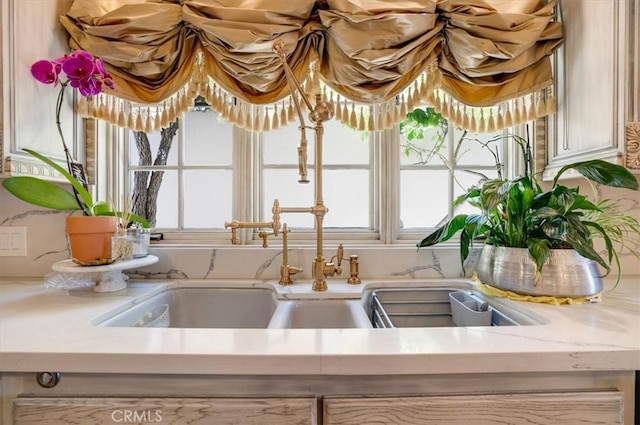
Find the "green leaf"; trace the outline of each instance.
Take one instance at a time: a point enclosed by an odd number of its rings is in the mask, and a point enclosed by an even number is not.
[[[454,200],[453,204],[454,206],[458,206],[462,204],[471,198],[478,197],[480,194],[480,189],[476,188],[472,188],[468,190],[467,191],[467,192],[459,196]]]
[[[594,204],[585,197],[581,195],[576,195],[574,204],[572,208],[572,210],[576,209],[588,211],[600,211],[600,208],[596,205]]]
[[[77,210],[81,209],[73,194],[50,182],[33,177],[27,176],[17,176],[4,179],[2,184],[11,194],[24,201],[39,206],[56,210]]]
[[[595,229],[600,235],[604,241],[605,245],[608,255],[608,260],[609,264],[613,260],[614,252],[613,244],[611,239],[603,227],[599,224],[595,222],[588,221],[584,221],[584,223],[587,227]]]
[[[546,206],[533,210],[531,214],[533,218],[537,219],[541,219],[550,217],[554,217],[560,215],[558,211],[550,207]]]
[[[610,266],[593,247],[591,241],[591,235],[586,223],[585,225],[578,217],[568,217],[571,223],[571,224],[567,229],[566,239],[576,251],[579,254],[585,258],[593,260],[606,269],[608,274],[610,271]]]
[[[567,165],[561,168],[555,176],[553,184],[555,185],[560,176],[566,171],[570,169],[574,169],[585,177],[597,183],[609,186],[638,190],[639,186],[637,179],[631,172],[624,167],[620,165],[601,160],[590,160]]]
[[[550,248],[549,243],[546,239],[529,238],[527,241],[527,245],[528,251],[531,256],[534,260],[536,264],[536,272],[534,280],[534,285],[538,282],[541,276],[542,269],[545,262],[548,258],[550,254]]]
[[[484,209],[489,210],[493,209],[505,199],[514,183],[510,181],[500,180],[491,180],[484,183],[481,190],[481,201]]]
[[[570,210],[574,203],[575,199],[573,190],[563,186],[558,186],[553,189],[552,193],[554,198],[553,201],[554,206],[563,214]]]
[[[522,201],[523,211],[527,211],[528,210],[532,207],[534,198],[536,194],[536,193],[531,185],[529,184],[524,187],[522,195]]]
[[[537,209],[548,206],[549,205],[552,194],[551,192],[545,192],[543,193],[539,193],[535,195],[532,203],[531,208],[536,209]]]
[[[92,215],[101,216],[108,215],[112,215],[113,212],[111,208],[106,202],[100,201],[90,206],[90,211]]]
[[[464,228],[467,222],[467,215],[461,214],[454,217],[442,226],[438,228],[432,233],[426,237],[420,242],[417,244],[418,248],[422,247],[431,246],[450,239],[456,233]]]
[[[150,224],[149,223],[144,217],[131,213],[129,213],[128,216],[130,221],[139,223],[145,228],[150,228]]]
[[[103,215],[114,216],[114,215],[118,217],[127,219],[131,222],[137,222],[141,224],[145,228],[150,228],[150,225],[146,219],[138,215],[131,213],[124,213],[119,211],[117,212],[110,211],[102,213],[96,214],[97,215]]]
[[[474,225],[468,226],[463,229],[460,236],[460,258],[462,267],[462,271],[466,274],[466,269],[465,271],[464,263],[469,254],[470,248],[472,244],[474,230],[473,229]],[[468,230],[470,226],[472,230]]]
[[[86,189],[66,170],[53,161],[35,151],[28,149],[24,149],[25,151],[39,159],[49,165],[55,169],[66,178],[69,182],[74,187],[78,194],[82,202],[88,209],[93,203],[92,197]],[[83,209],[85,212],[90,213],[80,205],[79,207]]]

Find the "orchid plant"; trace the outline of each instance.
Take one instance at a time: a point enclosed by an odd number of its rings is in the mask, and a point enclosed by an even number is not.
[[[25,151],[55,169],[68,180],[73,190],[73,195],[55,184],[29,176],[15,176],[3,180],[2,185],[13,195],[26,202],[47,208],[58,210],[81,210],[86,216],[112,215],[126,217],[132,221],[139,222],[144,227],[149,227],[147,220],[139,216],[126,212],[114,212],[106,202],[95,202],[87,189],[87,185],[82,166],[74,162],[67,147],[62,130],[60,117],[65,91],[68,86],[78,90],[81,95],[87,97],[101,93],[105,86],[114,89],[113,80],[105,69],[103,61],[83,50],[79,50],[54,60],[39,60],[31,65],[31,73],[36,80],[44,84],[50,84],[55,87],[60,86],[56,104],[56,125],[61,138],[67,162],[68,171],[55,162],[33,150],[25,149]],[[62,73],[66,79],[61,81]]]
[[[81,95],[87,97],[99,94],[103,91],[104,86],[114,89],[113,80],[105,69],[102,59],[96,58],[88,52],[79,50],[72,53],[53,60],[42,59],[35,62],[31,67],[31,73],[36,80],[44,84],[51,84],[55,87],[60,85],[55,111],[56,117],[56,125],[61,138],[69,172],[79,179],[82,185],[86,188],[87,184],[82,167],[72,160],[70,153],[65,141],[60,118],[66,87],[70,86],[77,89]],[[67,77],[65,81],[60,80],[61,73]]]

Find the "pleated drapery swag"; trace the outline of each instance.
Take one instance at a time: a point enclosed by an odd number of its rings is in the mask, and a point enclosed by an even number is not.
[[[192,106],[195,98],[200,95],[227,120],[256,132],[280,127],[296,119],[283,67],[273,48],[275,40],[283,40],[288,63],[311,99],[318,93],[335,108],[335,118],[361,130],[382,130],[395,125],[416,106],[431,105],[455,125],[471,131],[494,131],[554,112],[550,56],[563,41],[562,26],[554,17],[555,0],[134,0],[74,0],[69,11],[60,20],[70,36],[71,49],[84,49],[103,59],[114,79],[115,90],[79,102],[80,113],[135,130],[151,132],[166,126]]]

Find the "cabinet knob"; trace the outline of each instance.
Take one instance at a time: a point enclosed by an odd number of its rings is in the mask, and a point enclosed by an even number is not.
[[[58,372],[39,372],[36,378],[37,382],[41,387],[46,388],[52,388],[56,386],[60,381],[62,375]]]

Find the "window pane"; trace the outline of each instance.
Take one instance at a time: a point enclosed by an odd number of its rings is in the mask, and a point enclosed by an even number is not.
[[[423,139],[415,139],[411,141],[407,140],[405,136],[401,134],[400,159],[401,165],[406,165],[427,163],[430,165],[441,165],[444,163],[443,158],[447,159],[449,155],[448,136],[443,140],[439,140],[438,135],[438,128],[431,127],[424,130],[424,135]]]
[[[358,132],[335,120],[332,120],[324,123],[323,147],[323,163],[327,165],[332,164],[367,164],[370,162],[369,151],[369,138],[367,133]],[[314,131],[310,133],[315,137]]]
[[[402,170],[400,174],[401,184],[401,193],[400,197],[401,207],[400,213],[401,221],[401,228],[414,228],[435,227],[447,218],[449,201],[449,187],[450,175],[448,170]]]
[[[178,201],[177,171],[164,171],[157,201],[156,228],[173,229],[178,229],[178,210],[179,206]]]
[[[475,170],[460,170],[456,171],[455,176],[456,181],[454,185],[454,199],[462,195],[473,186],[478,185],[483,176],[489,179],[498,178],[496,170],[477,169]],[[476,208],[471,206],[466,203],[456,207],[455,214],[467,214],[471,213],[475,214],[480,211]]]
[[[457,163],[462,166],[469,165],[481,165],[492,166],[496,164],[496,160],[491,152],[498,153],[500,161],[505,161],[501,156],[502,141],[498,139],[492,142],[499,134],[493,133],[473,134],[469,133],[462,139],[463,132],[458,129],[454,133],[454,145],[461,144],[457,149]]]
[[[217,114],[210,110],[202,112],[198,111],[190,111],[185,114],[184,123],[184,165],[226,165],[231,164],[232,160],[233,136],[233,127],[229,122],[219,123]]]
[[[132,165],[139,165],[139,151],[136,142],[136,132],[144,140],[145,132],[139,132],[129,131],[129,163]],[[155,160],[161,141],[161,131],[146,134],[149,144],[151,156],[152,156],[151,163]],[[178,156],[177,141],[177,134],[172,141],[171,148],[167,157],[166,165],[176,165]]]
[[[209,229],[213,228],[220,229],[224,228],[224,222],[232,216],[232,172],[228,170],[189,170],[184,172],[184,229]]]
[[[298,181],[297,167],[295,170],[283,169],[270,169],[264,170],[263,176],[264,180],[264,192],[262,213],[260,221],[271,221],[272,216],[271,211],[274,199],[278,199],[281,207],[312,207],[315,203],[314,196],[314,185],[312,182],[308,184],[301,184],[297,182]],[[314,228],[314,219],[312,213],[286,213],[281,216],[281,223],[287,223],[290,228]],[[309,170],[310,176],[313,176],[313,171]]]
[[[264,164],[298,164],[297,147],[301,139],[301,134],[297,123],[291,123],[286,127],[263,133],[263,158]],[[308,143],[307,164],[311,164],[314,159],[313,149],[314,133],[312,130],[306,129],[306,136]]]
[[[325,227],[347,227],[370,228],[370,191],[369,186],[370,174],[368,170],[325,170],[323,174],[324,198],[324,202],[329,211],[324,218],[324,223]]]

